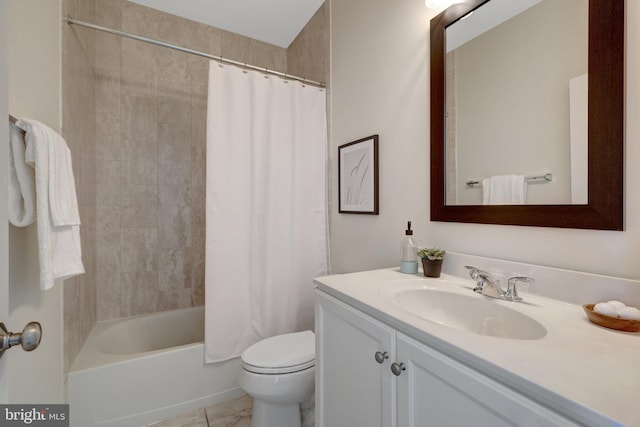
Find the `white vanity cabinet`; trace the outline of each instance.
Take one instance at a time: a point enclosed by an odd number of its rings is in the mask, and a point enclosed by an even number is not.
[[[434,349],[402,333],[323,292],[316,291],[316,335],[317,339],[316,358],[316,410],[318,427],[367,427],[378,426],[409,427],[433,427],[573,426],[577,424]],[[376,357],[377,352],[386,353],[389,358]]]

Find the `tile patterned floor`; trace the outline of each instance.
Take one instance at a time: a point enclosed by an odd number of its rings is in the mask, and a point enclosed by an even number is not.
[[[210,407],[199,409],[195,411],[160,422],[152,424],[147,427],[250,427],[251,421],[252,404],[253,402],[251,397],[247,395],[242,396]]]

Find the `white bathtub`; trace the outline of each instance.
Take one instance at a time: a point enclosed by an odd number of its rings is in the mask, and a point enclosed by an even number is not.
[[[68,391],[71,427],[111,426],[124,427],[138,427],[220,402],[243,394],[236,381],[236,375],[240,367],[239,359],[217,364],[204,364],[203,338],[204,334],[204,307],[196,307],[97,323],[70,370],[68,378]]]

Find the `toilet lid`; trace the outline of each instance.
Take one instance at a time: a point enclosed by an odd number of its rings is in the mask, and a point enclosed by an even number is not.
[[[261,340],[244,351],[241,356],[242,364],[245,369],[251,372],[258,373],[269,373],[273,374],[294,372],[309,368],[315,364],[315,334],[311,331],[306,331],[279,335]]]

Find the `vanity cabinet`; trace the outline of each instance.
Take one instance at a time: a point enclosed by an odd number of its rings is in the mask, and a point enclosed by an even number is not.
[[[316,415],[317,426],[336,427],[342,426],[391,427],[396,425],[391,403],[395,398],[395,391],[394,379],[389,371],[390,359],[394,352],[394,330],[384,324],[327,296],[319,294],[316,300]]]
[[[449,427],[554,426],[579,426],[574,422],[467,366],[321,291],[316,291],[316,298],[316,417],[318,427],[374,426],[411,427],[445,426]]]

